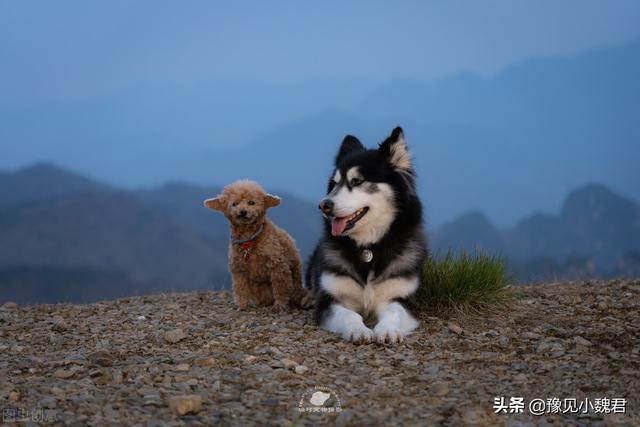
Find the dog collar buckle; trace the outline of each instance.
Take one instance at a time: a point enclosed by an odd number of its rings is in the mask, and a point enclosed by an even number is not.
[[[366,263],[368,263],[372,261],[373,257],[373,253],[371,250],[367,249],[363,249],[361,252],[361,260]]]
[[[258,230],[251,237],[243,239],[237,239],[232,237],[232,243],[238,245],[241,249],[243,253],[243,259],[246,259],[252,249],[252,247],[258,237],[262,232],[264,228],[264,224],[261,224]]]

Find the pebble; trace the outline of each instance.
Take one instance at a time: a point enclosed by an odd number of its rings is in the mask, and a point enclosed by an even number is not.
[[[51,329],[56,332],[62,332],[67,331],[68,327],[67,323],[64,318],[58,316],[53,319],[53,323]]]
[[[592,346],[592,343],[586,339],[580,336],[575,336],[574,338],[574,342],[578,345],[588,347]]]
[[[76,373],[76,369],[72,368],[68,369],[59,369],[55,371],[54,370],[53,376],[56,378],[63,379],[67,379],[73,377]]]
[[[112,355],[108,351],[104,350],[98,350],[89,354],[87,357],[91,362],[99,366],[106,367],[112,366],[114,359]]]
[[[298,364],[294,361],[290,359],[286,358],[284,359],[282,359],[281,362],[285,369],[290,369],[295,368]]]
[[[187,337],[187,336],[182,329],[178,328],[177,329],[173,329],[165,332],[164,337],[165,340],[170,343],[175,343],[179,342]]]
[[[177,396],[172,396],[167,399],[167,403],[169,407],[173,413],[180,416],[191,413],[192,414],[196,414],[201,411],[202,407],[202,397],[199,395],[181,395]]]
[[[0,307],[3,309],[10,310],[14,310],[18,308],[19,306],[17,303],[13,302],[6,302]]]
[[[294,368],[295,373],[302,375],[306,373],[309,369],[307,366],[301,365],[299,365]]]
[[[450,331],[457,335],[462,335],[463,333],[463,329],[458,325],[454,323],[450,323],[447,325]]]
[[[437,382],[433,384],[432,384],[430,388],[429,389],[430,393],[435,395],[438,396],[443,396],[447,394],[449,390],[449,388],[447,384],[443,382]]]

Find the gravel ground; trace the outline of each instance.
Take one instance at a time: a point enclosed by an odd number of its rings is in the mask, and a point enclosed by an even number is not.
[[[451,314],[447,316],[425,316],[419,329],[398,346],[352,345],[312,326],[310,312],[298,311],[278,315],[263,309],[236,312],[229,294],[217,292],[144,296],[86,305],[71,304],[24,306],[8,303],[0,307],[0,405],[6,425],[16,425],[12,420],[55,422],[60,425],[436,425],[640,425],[640,280],[542,285],[517,287],[511,309],[490,315]],[[560,398],[562,413],[531,414],[531,400]],[[590,402],[588,413],[576,413],[566,400],[573,397],[578,405]],[[520,405],[509,398],[523,397],[523,413],[508,413]],[[502,396],[507,413],[494,413]],[[601,413],[621,407],[623,397],[626,413]],[[558,410],[557,400],[541,412]]]

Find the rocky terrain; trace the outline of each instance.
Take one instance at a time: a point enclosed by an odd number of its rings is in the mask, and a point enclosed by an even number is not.
[[[279,315],[265,309],[237,312],[228,293],[219,292],[159,295],[129,298],[86,305],[69,304],[24,306],[6,302],[0,309],[0,406],[6,425],[48,423],[63,425],[439,425],[451,426],[468,425],[640,425],[640,280],[572,283],[517,287],[510,308],[493,314],[454,313],[425,316],[419,329],[399,346],[353,345],[314,327],[308,312],[294,311]],[[534,399],[550,399],[543,415],[535,415],[529,406]],[[587,400],[587,410],[574,411],[567,400],[574,398],[579,406]],[[519,414],[519,396],[525,406]]]

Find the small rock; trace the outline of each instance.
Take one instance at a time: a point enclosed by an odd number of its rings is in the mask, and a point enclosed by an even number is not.
[[[279,405],[279,400],[277,399],[273,399],[266,399],[262,401],[262,404],[266,406],[275,407]]]
[[[138,315],[136,319],[142,321],[146,320],[146,317],[144,315],[140,315],[139,317]]]
[[[180,416],[184,415],[188,413],[197,414],[202,408],[202,399],[200,395],[182,395],[180,396],[175,396],[168,398],[167,403],[169,407],[173,413]]]
[[[87,357],[92,363],[99,366],[108,367],[113,365],[113,357],[108,351],[102,350],[98,350],[89,354]]]
[[[534,332],[527,331],[521,334],[522,338],[529,340],[536,340],[541,338],[543,337],[539,334]]]
[[[592,346],[592,343],[586,339],[584,338],[579,336],[575,336],[574,338],[574,342],[578,345],[588,347]]]
[[[55,409],[57,405],[56,399],[51,397],[46,397],[38,401],[38,407],[43,408],[51,409]]]
[[[182,329],[178,328],[176,329],[170,330],[165,332],[164,337],[165,340],[170,343],[176,343],[186,338],[187,336]]]
[[[619,360],[621,356],[619,352],[612,351],[614,352],[608,352],[608,357],[615,360]]]
[[[443,382],[435,382],[430,388],[430,393],[440,397],[445,395],[448,393],[449,389],[447,384]]]
[[[179,364],[174,367],[173,370],[176,371],[181,372],[185,372],[190,370],[190,365],[185,363],[181,364]]]
[[[306,373],[309,369],[309,368],[303,365],[299,365],[294,368],[295,373],[302,375]]]
[[[16,402],[20,400],[20,393],[17,391],[11,391],[9,395],[9,401],[14,402]]]
[[[18,308],[19,306],[17,303],[13,302],[5,302],[1,307],[6,310],[14,310]]]
[[[247,363],[254,363],[257,358],[255,357],[257,356],[249,355],[243,360]]]
[[[195,362],[197,366],[206,367],[212,367],[216,366],[216,359],[212,357],[208,357],[208,358],[199,359]]]
[[[517,371],[523,371],[528,369],[529,368],[527,363],[523,362],[515,362],[511,364],[511,369]]]
[[[450,331],[457,335],[462,335],[463,333],[463,329],[459,326],[458,325],[453,323],[450,323],[447,325]]]
[[[423,373],[428,376],[430,377],[434,377],[437,376],[440,370],[439,366],[437,365],[431,365],[424,369]]]
[[[56,378],[62,379],[66,379],[70,378],[75,375],[76,371],[76,369],[72,368],[70,369],[59,369],[54,372],[53,375]]]
[[[282,359],[281,361],[285,369],[291,369],[296,367],[297,365],[297,363],[291,359],[285,358],[286,359]]]
[[[63,317],[57,316],[53,319],[53,324],[51,328],[54,331],[59,332],[63,332],[67,330],[68,326],[66,322]]]
[[[527,381],[527,377],[524,373],[520,373],[513,378],[515,382],[520,383],[524,383]]]

